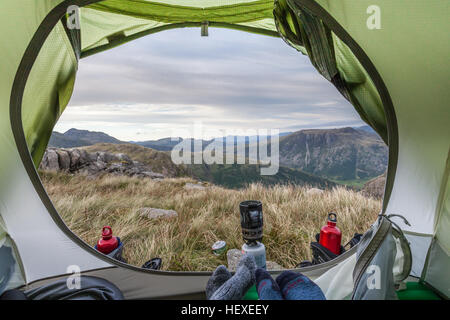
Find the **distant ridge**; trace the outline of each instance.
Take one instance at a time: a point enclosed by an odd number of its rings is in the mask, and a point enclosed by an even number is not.
[[[288,132],[280,133],[280,166],[284,167],[278,176],[281,180],[285,180],[289,173],[293,175],[291,180],[308,178],[299,174],[298,170],[319,177],[345,184],[360,184],[385,172],[387,167],[388,148],[372,128],[368,126],[348,127],[333,129],[307,129],[294,132]],[[166,152],[171,151],[173,147],[182,140],[174,140],[170,137],[156,140],[140,141],[122,141],[102,132],[82,130],[72,128],[64,133],[53,132],[48,146],[59,148],[69,148],[87,146],[101,143],[138,145],[144,147]],[[213,165],[211,166],[192,166],[192,171],[200,178],[212,179],[217,183],[218,179],[227,179],[230,188],[237,183],[237,176],[243,176],[254,177],[254,167],[241,167]],[[249,142],[248,137],[237,136],[236,141],[244,141]],[[202,140],[203,149],[213,140]],[[227,177],[221,174],[227,171]],[[288,168],[297,170],[289,172]],[[314,181],[320,185],[322,181]],[[274,177],[273,181],[278,180]]]
[[[367,179],[378,176],[385,172],[387,167],[388,153],[388,148],[381,139],[375,132],[370,132],[364,128],[358,128],[347,127],[335,129],[311,129],[298,131],[280,139],[280,165],[301,170],[319,176],[334,180],[354,180]]]
[[[68,148],[85,146],[89,146],[98,143],[109,143],[118,144],[125,143],[107,134],[106,133],[72,128],[65,132],[66,133],[53,132],[50,139],[49,144],[50,147],[64,148]]]
[[[181,141],[183,141],[183,138],[177,138],[180,140],[172,140],[172,138],[163,138],[158,140],[136,141],[128,141],[131,143],[137,144],[146,147],[152,148],[156,150],[163,151],[170,151],[176,145]],[[256,137],[255,136],[251,137],[245,136],[234,136],[235,140],[239,142],[245,141],[246,144],[249,143],[250,138]],[[203,149],[204,148],[213,141],[212,139],[210,140],[202,140]],[[288,135],[293,132],[281,132],[278,137],[283,137]],[[226,136],[228,137],[223,137],[225,141],[225,139],[229,137],[234,137],[232,136]],[[187,139],[192,141],[194,139]]]

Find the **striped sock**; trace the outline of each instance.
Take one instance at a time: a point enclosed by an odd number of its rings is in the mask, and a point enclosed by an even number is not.
[[[256,286],[258,294],[260,300],[284,300],[282,295],[279,287],[277,283],[273,279],[269,273],[265,269],[258,268],[255,275],[256,277]]]
[[[319,286],[318,286],[312,281],[307,277],[300,273],[296,273],[291,271],[285,271],[279,275],[276,280],[280,288],[283,295],[286,300],[326,300],[325,296]]]

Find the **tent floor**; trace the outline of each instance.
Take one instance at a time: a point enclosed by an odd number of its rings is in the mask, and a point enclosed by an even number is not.
[[[400,301],[401,300],[441,300],[441,298],[437,295],[430,289],[424,285],[418,282],[407,282],[406,285],[406,289],[404,290],[397,291],[397,295]]]

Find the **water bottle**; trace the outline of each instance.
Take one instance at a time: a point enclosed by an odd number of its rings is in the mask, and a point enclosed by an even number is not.
[[[336,226],[337,222],[337,215],[334,213],[329,213],[328,218],[327,225],[323,226],[320,231],[319,243],[338,256],[341,252],[341,244],[342,234],[339,228]]]

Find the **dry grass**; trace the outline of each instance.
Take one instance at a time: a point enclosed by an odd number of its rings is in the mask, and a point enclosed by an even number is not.
[[[229,190],[215,186],[211,186],[204,190],[188,190],[184,188],[185,183],[194,181],[185,178],[169,179],[157,181],[119,176],[106,176],[93,180],[80,175],[57,173],[41,173],[41,178],[55,206],[68,226],[81,238],[91,245],[95,244],[99,237],[103,225],[111,225],[113,230],[125,243],[124,256],[130,264],[140,266],[152,257],[162,257],[164,270],[213,270],[217,265],[226,263],[226,256],[216,257],[211,252],[210,247],[216,240],[225,240],[229,248],[240,248],[242,244],[238,204],[244,200],[254,199],[262,201],[264,217],[264,243],[267,249],[267,258],[287,268],[293,267],[301,261],[310,258],[309,244],[326,220],[327,214],[332,211],[338,214],[338,224],[343,233],[343,243],[347,242],[355,232],[364,232],[375,219],[381,207],[381,202],[343,188],[337,188],[318,195],[307,195],[305,187],[285,186],[265,187],[255,183],[242,190]],[[138,215],[138,208],[149,207],[177,210],[178,217],[169,219],[152,220]]]

